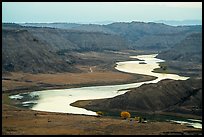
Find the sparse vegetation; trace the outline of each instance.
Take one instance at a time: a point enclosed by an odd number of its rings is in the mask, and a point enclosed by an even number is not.
[[[153,72],[158,73],[171,73],[176,74],[176,71],[173,70],[169,67],[168,66],[166,62],[160,62],[159,64],[160,68],[157,68],[153,70]]]
[[[83,100],[85,103],[78,102],[82,107],[95,110],[103,110],[107,112],[98,111],[96,112],[98,119],[94,116],[89,116],[42,112],[37,112],[28,109],[17,107],[13,107],[16,102],[9,99],[7,95],[28,91],[27,92],[45,89],[68,88],[95,85],[108,85],[129,83],[137,81],[146,81],[154,78],[153,76],[149,76],[116,72],[114,64],[119,61],[125,61],[131,54],[131,49],[134,56],[145,53],[156,52],[161,53],[161,59],[170,59],[177,62],[170,63],[168,62],[160,62],[160,68],[153,72],[170,73],[180,71],[187,72],[191,74],[202,71],[201,65],[197,66],[195,61],[202,62],[201,53],[201,47],[202,33],[192,35],[185,39],[186,35],[195,32],[201,32],[203,26],[187,27],[173,27],[162,24],[133,22],[131,23],[114,23],[100,27],[101,31],[95,33],[96,27],[92,31],[70,30],[30,27],[22,27],[16,24],[3,24],[2,39],[2,75],[11,72],[12,75],[2,76],[2,128],[3,134],[38,134],[44,132],[44,134],[77,134],[92,133],[102,134],[106,133],[111,134],[118,134],[122,133],[129,134],[148,133],[152,135],[153,131],[159,134],[170,129],[174,131],[184,131],[184,125],[172,125],[169,123],[150,122],[136,127],[127,125],[131,123],[144,123],[143,115],[131,118],[135,113],[143,110],[150,112],[172,113],[183,115],[202,116],[202,88],[201,83],[202,79],[192,79],[184,81],[178,81],[164,80],[157,83],[143,85],[137,88],[132,88],[130,92],[110,99],[94,100],[89,101]],[[108,110],[113,110],[113,108],[118,110],[115,114],[117,118],[109,117],[104,117],[108,114]],[[92,66],[97,66],[92,73],[88,73]],[[184,66],[183,61],[191,61],[192,63]],[[31,96],[24,95],[26,101],[31,99]],[[159,52],[171,48],[169,52]],[[140,53],[138,49],[146,50]],[[179,50],[184,47],[186,50]],[[140,64],[147,64],[141,61]],[[38,96],[34,97],[37,101]],[[178,43],[183,39],[182,43]],[[191,51],[190,53],[183,51]],[[32,126],[34,122],[35,126]]]
[[[120,114],[121,118],[126,119],[131,117],[131,114],[130,113],[126,111],[122,111]]]
[[[97,111],[96,113],[98,117],[100,117],[104,115],[104,113],[100,111]]]
[[[161,68],[165,71],[167,70],[167,66],[168,65],[164,64],[160,66],[162,67]]]

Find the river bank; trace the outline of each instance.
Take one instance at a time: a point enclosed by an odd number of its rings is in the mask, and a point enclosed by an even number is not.
[[[184,77],[174,74],[169,74],[153,73],[152,70],[159,67],[159,62],[164,62],[164,60],[159,59],[155,58],[157,54],[153,54],[151,55],[147,55],[131,56],[131,58],[135,58],[140,60],[134,61],[116,62],[117,66],[115,68],[120,71],[130,73],[146,75],[157,77],[157,79],[152,80],[148,81],[117,85],[95,86],[75,88],[56,90],[58,89],[52,90],[37,91],[35,92],[29,93],[25,93],[11,96],[12,99],[15,99],[20,101],[19,105],[25,106],[30,108],[34,110],[46,111],[51,112],[60,112],[77,114],[96,115],[95,112],[93,112],[86,110],[82,108],[74,107],[70,105],[72,103],[78,100],[101,99],[107,98],[111,98],[125,93],[129,90],[120,90],[123,89],[135,88],[144,84],[155,83],[156,83],[164,79],[182,80],[186,80],[190,77]],[[141,60],[144,60],[141,62],[145,62],[145,64],[140,64]],[[70,104],[67,106],[64,104]],[[55,106],[61,106],[59,107],[53,107]],[[37,100],[35,99],[37,96]]]
[[[35,111],[27,109],[16,107],[14,105],[4,92],[2,95],[2,135],[169,135],[173,134],[182,135],[201,135],[203,130],[193,128],[186,125],[177,124],[172,122],[160,122],[140,123],[136,123],[125,121],[119,118],[107,117],[108,116],[98,118],[98,117],[93,116],[62,113],[45,112]]]
[[[77,115],[62,113],[54,113],[46,112],[34,111],[27,109],[17,108],[12,106],[6,105],[2,105],[2,134],[5,135],[163,135],[167,134],[188,135],[202,135],[202,129],[196,129],[191,127],[187,127],[186,124],[182,125],[169,122],[157,122],[137,123],[133,121],[123,120],[119,118],[105,117],[99,117],[83,115]]]
[[[191,134],[193,131],[193,134],[202,134],[202,129],[195,129],[186,125],[182,125],[169,122],[155,122],[136,124],[139,125],[136,131],[135,129],[137,127],[133,126],[133,122],[129,121],[127,123],[123,123],[121,120],[116,118],[116,122],[113,117],[107,117],[99,118],[94,116],[76,115],[64,113],[65,114],[59,113],[55,113],[35,111],[30,110],[21,108],[17,108],[5,104],[10,104],[3,98],[3,113],[3,118],[2,116],[3,122],[3,134],[41,134],[131,134],[138,135],[142,134],[146,135],[153,134]],[[36,116],[39,114],[47,115],[43,118],[39,120]],[[36,123],[36,127],[30,127],[29,118],[32,123]],[[64,121],[58,120],[59,115],[62,116]],[[31,116],[30,118],[26,117],[26,113]],[[29,128],[31,132],[27,133],[27,128]],[[15,115],[20,112],[24,113],[20,115]],[[65,120],[68,124],[62,124]],[[29,126],[21,126],[27,123]],[[53,119],[47,118],[51,115]],[[13,118],[18,116],[19,120]],[[86,123],[81,123],[80,119]],[[164,125],[168,129],[163,129]],[[32,121],[31,119],[35,119],[37,121]],[[68,117],[71,118],[67,122]],[[21,128],[17,128],[18,124]],[[71,130],[63,130],[68,128]],[[75,115],[77,118],[73,119]],[[17,125],[13,124],[11,123],[17,123]],[[108,120],[108,123],[104,122]],[[78,127],[79,124],[82,127]],[[56,130],[60,128],[62,130]],[[119,129],[122,132],[118,132]],[[103,126],[101,127],[100,122]],[[99,121],[95,119],[96,117]],[[56,122],[51,122],[54,120]]]
[[[79,87],[98,86],[109,85],[122,84],[126,84],[136,82],[140,82],[147,81],[155,79],[155,77],[146,75],[141,75],[135,74],[133,75],[125,73],[120,72],[106,71],[101,71],[96,69],[91,73],[87,72],[81,73],[65,73],[43,74],[36,74],[24,73],[12,72],[8,74],[2,76],[2,92],[5,93],[14,93],[27,92],[39,90],[54,89],[76,88]],[[90,67],[84,66],[83,69],[85,68],[87,69]]]

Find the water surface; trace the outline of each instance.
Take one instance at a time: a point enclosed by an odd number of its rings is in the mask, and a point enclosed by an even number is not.
[[[66,89],[51,90],[35,91],[30,93],[26,93],[10,96],[10,98],[22,100],[26,96],[36,97],[38,98],[36,99],[30,99],[30,97],[29,98],[29,100],[22,101],[22,106],[27,107],[28,107],[33,110],[52,112],[70,113],[75,114],[95,115],[97,114],[93,111],[87,110],[83,108],[81,108],[70,106],[70,104],[78,100],[100,99],[105,98],[110,98],[123,94],[129,90],[118,91],[118,90],[123,89],[138,87],[145,83],[145,84],[150,83],[156,83],[161,80],[166,79],[181,80],[185,80],[189,78],[190,77],[185,77],[174,74],[165,74],[152,72],[154,69],[159,68],[159,62],[164,62],[164,60],[158,59],[156,57],[157,54],[151,54],[153,55],[148,55],[130,56],[130,58],[136,58],[144,61],[131,61],[117,62],[116,65],[115,69],[122,72],[123,72],[148,75],[158,77],[154,80],[149,81],[127,84],[116,85],[102,86],[96,86],[76,88]]]

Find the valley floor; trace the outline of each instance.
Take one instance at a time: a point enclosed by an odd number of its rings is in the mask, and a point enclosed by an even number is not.
[[[118,118],[106,117],[97,117],[93,116],[77,115],[58,113],[54,113],[34,111],[26,109],[13,107],[14,102],[8,99],[8,95],[14,93],[18,93],[24,91],[32,91],[34,86],[39,86],[37,82],[44,82],[51,85],[58,84],[64,84],[68,82],[72,83],[72,85],[81,83],[89,85],[95,81],[99,84],[104,84],[104,81],[109,82],[109,84],[118,83],[118,84],[126,81],[133,82],[141,81],[154,78],[147,76],[138,77],[118,72],[92,72],[94,73],[70,74],[41,74],[33,75],[35,74],[12,73],[11,77],[6,76],[12,80],[3,80],[2,82],[4,91],[2,98],[2,134],[7,135],[12,135],[16,134],[21,135],[38,135],[57,134],[55,135],[64,134],[77,135],[81,134],[86,135],[101,135],[105,134],[118,135],[122,134],[131,135],[149,135],[172,134],[202,134],[202,130],[193,128],[178,124],[166,122],[157,122],[137,123],[136,121],[122,120],[118,115]],[[15,89],[25,88],[27,90],[15,90]],[[49,89],[51,87],[42,87],[45,89]],[[30,82],[24,82],[26,81],[32,81]],[[52,88],[56,88],[54,85]],[[81,78],[79,81],[79,77]]]
[[[20,108],[15,107],[15,102],[8,98],[9,95],[24,92],[29,92],[38,90],[51,89],[69,88],[85,86],[104,85],[108,85],[130,83],[151,80],[155,79],[155,77],[142,75],[130,74],[124,73],[117,71],[102,69],[98,66],[92,65],[78,65],[76,67],[82,70],[82,73],[63,73],[45,74],[15,73],[2,73],[2,135],[16,135],[14,134],[22,135],[44,135],[53,134],[58,135],[62,134],[71,135],[102,135],[106,134],[115,135],[120,135],[124,134],[129,135],[151,135],[172,134],[185,135],[192,134],[198,135],[202,134],[202,129],[197,129],[184,125],[167,122],[157,122],[137,123],[136,121],[124,120],[120,119],[120,117],[116,118],[106,116],[102,117],[69,114],[63,113],[53,113],[36,111]]]

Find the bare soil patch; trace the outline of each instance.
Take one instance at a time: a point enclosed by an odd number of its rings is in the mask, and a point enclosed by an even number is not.
[[[120,117],[116,118],[106,117],[97,117],[93,116],[77,115],[61,113],[54,113],[35,111],[23,109],[16,108],[8,105],[3,105],[2,118],[2,134],[5,135],[124,135],[151,135],[170,134],[174,133],[181,134],[202,134],[201,130],[188,127],[185,125],[176,124],[167,122],[157,122],[137,123],[136,121],[126,120],[120,119]]]

